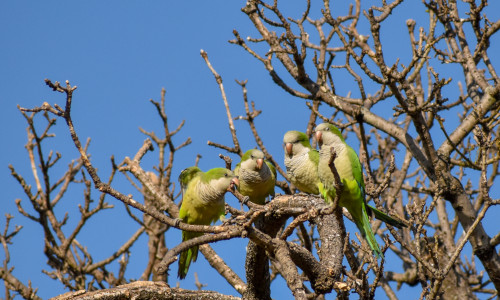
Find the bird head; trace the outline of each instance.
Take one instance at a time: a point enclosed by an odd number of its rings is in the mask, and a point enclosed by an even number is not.
[[[229,191],[229,190],[234,188],[239,185],[239,181],[237,177],[231,170],[224,168],[215,168],[206,172],[206,176],[205,180],[207,180],[210,184],[212,186],[217,190],[221,192],[225,191]]]
[[[305,133],[297,131],[288,131],[284,136],[283,140],[283,144],[286,155],[292,156],[300,152],[301,149],[307,148],[311,148],[308,137]]]
[[[248,169],[258,170],[262,170],[261,169],[264,163],[264,153],[261,151],[257,149],[251,149],[247,151],[246,151],[244,155],[242,157],[241,162],[242,166]]]
[[[339,143],[345,143],[345,141],[339,129],[335,126],[331,124],[327,123],[322,123],[317,126],[315,130],[315,136],[320,146],[325,145],[331,146],[336,144]]]

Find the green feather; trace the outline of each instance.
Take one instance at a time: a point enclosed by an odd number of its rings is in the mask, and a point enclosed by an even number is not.
[[[241,158],[241,160],[239,164],[237,165],[241,164],[241,162],[245,161],[251,158],[256,152],[256,151],[260,151],[255,149],[250,149],[245,152]]]
[[[359,215],[351,213],[356,225],[364,238],[365,238],[368,244],[377,257],[378,258],[385,258],[376,240],[373,232],[371,226],[366,209],[365,205],[363,202],[361,210],[355,210],[352,212],[358,211],[362,212]]]
[[[317,166],[319,163],[319,153],[316,149],[312,149],[312,147],[308,153],[309,159]]]
[[[188,183],[196,176],[200,173],[202,172],[198,167],[194,166],[193,167],[189,167],[183,170],[180,174],[178,179],[183,190],[184,191],[187,187]]]
[[[204,173],[202,173],[201,178],[202,182],[207,183],[208,183],[212,180],[217,179],[224,177],[229,177],[232,172],[229,170],[225,168],[214,168]]]
[[[191,262],[195,262],[197,259],[199,248],[199,246],[194,246],[185,251],[181,252],[179,260],[178,275],[179,279],[184,279],[186,276],[188,272]],[[183,242],[188,240],[202,235],[201,233],[189,232],[182,231],[182,240]]]
[[[367,205],[367,210],[371,211],[376,219],[380,220],[392,226],[402,229],[403,227],[407,227],[406,223],[391,217],[383,212],[374,207],[370,205]]]
[[[318,125],[319,126],[325,124],[325,131],[329,131],[336,135],[341,141],[341,142],[345,143],[345,141],[342,134],[338,128],[332,124],[325,123]]]
[[[273,175],[277,176],[276,168],[275,164],[271,161],[267,160],[265,160],[265,162],[268,166],[273,174]]]

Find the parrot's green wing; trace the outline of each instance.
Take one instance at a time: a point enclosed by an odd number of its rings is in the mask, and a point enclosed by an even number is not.
[[[266,160],[265,161],[265,162],[271,171],[275,179],[277,177],[277,173],[275,165],[270,161]]]
[[[346,145],[348,153],[347,157],[349,158],[349,163],[351,164],[352,170],[352,175],[354,179],[357,183],[361,192],[362,198],[365,199],[365,187],[362,168],[359,158],[353,148],[352,148],[348,145]]]
[[[273,185],[269,187],[268,193],[273,197],[274,197],[275,193],[274,189],[275,185],[274,184],[276,181],[277,176],[277,172],[274,164],[271,162],[267,160],[265,160],[265,164],[267,165],[270,170],[272,174],[272,177]]]
[[[179,179],[178,179],[182,189],[183,194],[184,194],[188,184],[189,184],[194,177],[203,173],[198,167],[194,166],[193,167],[189,167],[180,172]]]
[[[316,164],[316,168],[319,163],[319,153],[316,149],[312,149],[312,147],[308,153],[309,160],[314,163],[315,166]]]

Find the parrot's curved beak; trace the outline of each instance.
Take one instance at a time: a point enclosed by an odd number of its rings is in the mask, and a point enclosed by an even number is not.
[[[285,150],[287,154],[291,156],[292,155],[292,151],[293,145],[292,143],[286,143],[285,146]]]
[[[231,183],[229,189],[233,190],[237,190],[236,189],[239,185],[240,184],[239,181],[238,177],[234,177],[231,181]]]
[[[262,158],[258,158],[260,159],[257,159],[256,164],[257,162],[257,168],[259,171],[262,167],[264,160]]]
[[[315,134],[316,139],[319,144],[321,145],[322,143],[322,132],[320,131],[316,131]]]

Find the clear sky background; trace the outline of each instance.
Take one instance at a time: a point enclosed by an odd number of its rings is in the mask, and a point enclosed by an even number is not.
[[[223,78],[233,116],[244,115],[241,89],[234,80],[248,80],[248,95],[264,113],[255,121],[265,143],[278,162],[283,160],[281,141],[286,130],[305,130],[309,115],[303,100],[294,98],[275,85],[261,64],[239,47],[228,43],[233,38],[232,30],[237,29],[243,38],[249,35],[256,37],[255,30],[245,14],[240,11],[245,1],[212,1],[1,1],[0,6],[0,122],[2,146],[0,152],[0,180],[2,188],[0,231],[5,223],[4,213],[15,215],[11,225],[24,225],[11,247],[11,265],[15,267],[14,274],[26,284],[30,280],[40,296],[46,298],[65,292],[60,283],[43,274],[47,260],[43,253],[43,233],[40,227],[19,214],[14,201],[20,197],[25,209],[32,211],[22,189],[11,176],[7,167],[10,163],[30,184],[34,184],[26,150],[26,122],[16,106],[29,107],[39,106],[45,101],[64,105],[64,95],[54,92],[44,84],[44,78],[62,82],[66,80],[79,87],[74,94],[73,119],[81,140],[91,137],[89,152],[101,178],[109,176],[111,155],[119,163],[127,156],[133,156],[146,138],[138,128],[160,133],[162,129],[160,120],[148,99],[160,100],[161,87],[165,87],[170,128],[175,128],[184,119],[187,123],[173,141],[178,145],[191,136],[193,143],[178,153],[173,174],[176,178],[181,170],[194,164],[196,155],[201,153],[200,167],[204,170],[224,165],[217,156],[222,150],[207,146],[207,140],[232,146],[225,111],[218,86],[200,55],[200,49],[207,51],[212,64]],[[107,202],[115,205],[116,209],[105,211],[93,218],[88,227],[78,238],[98,260],[107,257],[136,231],[139,226],[129,218],[118,200],[108,197]],[[390,17],[390,25],[382,29],[388,57],[409,55],[400,50],[408,50],[408,37],[405,23],[408,18],[417,19],[417,25],[427,26],[425,10],[419,1],[410,1]],[[57,136],[44,144],[45,153],[51,150],[60,152],[63,157],[51,173],[54,180],[63,174],[69,162],[79,156],[62,119],[52,131]],[[207,289],[238,295],[201,257],[192,267],[186,279],[179,284],[182,288],[195,289],[193,273],[198,272],[200,282],[208,284]],[[244,278],[244,254],[246,239],[213,244],[221,256]],[[132,249],[131,261],[126,278],[140,278],[147,261],[146,235]],[[65,210],[70,212],[68,227],[72,228],[79,217],[77,205],[82,202],[81,188],[74,188],[58,209],[61,218]],[[243,148],[248,149],[256,146],[246,123],[237,120],[236,125]],[[349,91],[359,95],[353,82],[338,75],[336,83],[338,92],[345,95]],[[119,174],[114,187],[141,200],[134,188]],[[291,294],[279,277],[273,284],[273,297]],[[174,229],[167,234],[167,246],[172,247],[179,243],[181,233]],[[145,156],[143,167],[149,171],[157,161],[157,151]],[[492,237],[498,229],[495,224],[486,222],[488,232]],[[408,288],[408,292],[416,298],[421,290]],[[306,6],[301,1],[292,8],[300,11]],[[239,206],[231,195],[227,200],[232,206]],[[498,53],[499,43],[495,39],[492,46]],[[177,264],[173,264],[171,274],[177,274]],[[489,11],[500,11],[497,2]],[[176,278],[172,275],[170,284],[176,285]],[[40,130],[45,125],[40,115]],[[100,195],[92,190],[93,199]],[[325,113],[332,113],[331,109],[323,108]],[[384,296],[380,290],[376,298]]]

